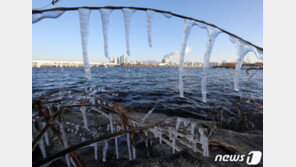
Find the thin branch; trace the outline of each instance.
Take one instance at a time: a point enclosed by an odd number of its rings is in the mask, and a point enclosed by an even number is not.
[[[94,10],[101,9],[108,9],[119,10],[125,8],[133,9],[138,10],[145,11],[149,10],[154,11],[160,13],[166,13],[172,15],[176,17],[193,20],[197,22],[199,22],[216,28],[227,34],[239,39],[252,46],[262,51],[263,51],[263,48],[256,45],[246,40],[245,40],[238,36],[217,26],[215,25],[202,20],[197,19],[174,13],[173,12],[156,9],[139,7],[132,7],[118,6],[114,6],[96,7],[89,7],[85,6],[83,7],[65,7],[53,8],[41,10],[32,10],[32,14],[45,12],[46,11],[54,11],[59,10],[70,11],[77,10],[80,8],[85,8]]]

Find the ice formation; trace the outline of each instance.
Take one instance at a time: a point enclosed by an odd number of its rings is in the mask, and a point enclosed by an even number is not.
[[[130,48],[129,37],[130,27],[132,15],[137,11],[134,9],[123,8],[122,10],[124,17],[125,29],[126,43],[126,47],[127,55],[130,56]]]
[[[116,158],[119,159],[118,146],[118,137],[115,137],[114,141],[115,139],[115,146],[116,154]],[[111,133],[114,133],[115,130],[113,125],[112,116],[113,115],[109,114],[110,125],[111,129]],[[118,127],[117,128],[118,130]]]
[[[62,121],[59,125],[60,131],[61,132],[64,145],[64,148],[67,148],[65,149],[69,148],[68,140],[66,136],[65,130],[64,129]],[[66,154],[65,157],[67,166],[70,167],[71,167],[70,157],[69,154]]]
[[[202,146],[203,152],[203,156],[207,157],[209,156],[208,143],[208,139],[205,134],[203,129],[201,128],[199,128],[200,138],[200,142]]]
[[[133,158],[134,159],[136,159],[136,150],[135,146],[132,145]]]
[[[103,154],[102,161],[105,162],[106,162],[106,158],[107,150],[109,145],[107,140],[105,140],[104,143]]]
[[[87,45],[88,41],[89,27],[89,17],[91,10],[89,9],[84,8],[80,8],[78,9],[80,21],[81,40],[82,45],[83,55],[84,68],[86,75],[87,79],[90,80],[91,80],[91,71],[88,58],[88,54]]]
[[[86,107],[80,107],[80,110],[82,114],[84,126],[86,130],[89,130],[88,125],[86,114]]]
[[[179,68],[179,87],[180,97],[184,97],[183,86],[183,74],[184,60],[185,52],[188,38],[191,31],[191,29],[193,25],[193,21],[188,19],[186,19],[185,22],[185,26],[184,30],[183,39],[181,47],[180,57]]]
[[[39,21],[44,18],[56,18],[60,16],[64,13],[64,10],[56,10],[54,11],[47,11],[40,13],[36,13],[32,14],[32,23],[35,23]]]
[[[201,28],[206,29],[208,33],[208,36],[206,46],[206,51],[204,57],[204,66],[202,74],[202,80],[201,84],[202,96],[203,102],[207,102],[207,91],[206,87],[207,83],[207,76],[209,64],[210,57],[212,52],[216,37],[222,32],[218,29],[214,27],[205,25],[203,24],[198,24],[200,23],[196,24]]]
[[[172,16],[173,15],[165,12],[162,14],[167,18],[171,18]]]
[[[129,160],[132,160],[131,152],[130,143],[130,135],[128,132],[126,137],[127,141],[127,145],[129,154]]]
[[[151,10],[148,10],[146,11],[147,15],[147,31],[148,41],[149,47],[152,47],[151,31],[151,27],[153,18],[153,16],[155,12]]]
[[[112,12],[112,9],[100,9],[101,16],[102,26],[103,31],[104,45],[104,50],[106,58],[108,58],[109,57],[108,52],[108,32],[109,22],[110,16]]]
[[[42,138],[40,138],[39,145],[39,147],[42,153],[43,158],[46,158],[47,154],[46,156],[46,153],[44,142],[44,139]]]
[[[97,161],[98,158],[97,152],[98,148],[98,143],[93,143],[92,145],[94,148],[94,156]]]
[[[150,110],[149,111],[149,112],[145,114],[146,115],[142,118],[141,123],[144,124],[144,123],[151,113],[155,110],[156,106],[156,105]]]
[[[47,130],[44,134],[44,136],[45,142],[48,147],[49,144],[49,135]],[[46,124],[45,122],[40,123],[42,124],[43,128],[47,125]]]
[[[191,123],[191,134],[194,135],[194,131],[196,124],[197,123]]]
[[[250,45],[239,39],[232,36],[229,36],[232,43],[236,45],[237,49],[237,58],[235,70],[234,77],[234,89],[235,91],[239,91],[239,82],[240,72],[243,62],[243,60],[245,56],[248,52],[254,52],[257,57],[261,60],[263,60],[263,58],[262,51],[261,51]]]

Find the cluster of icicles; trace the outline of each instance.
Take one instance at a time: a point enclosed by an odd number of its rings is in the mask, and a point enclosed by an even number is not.
[[[176,144],[176,140],[182,144],[190,148],[195,152],[199,152],[203,154],[203,156],[208,157],[209,155],[208,143],[208,139],[206,135],[206,130],[203,128],[198,128],[199,134],[195,134],[195,129],[197,129],[196,123],[191,121],[184,118],[177,117],[176,119],[175,127],[170,126],[166,129],[159,127],[150,128],[143,133],[147,136],[145,144],[147,148],[149,147],[148,140],[148,132],[152,133],[156,139],[159,138],[159,143],[165,142],[167,144],[172,148],[172,152],[178,151],[182,150]],[[63,141],[63,145],[65,149],[69,148],[68,139],[66,133],[73,133],[77,134],[78,130],[86,130],[91,133],[93,137],[99,137],[99,134],[95,131],[89,129],[86,117],[83,116],[84,127],[74,123],[65,121],[57,122],[57,124],[61,133]],[[121,136],[116,136],[116,137],[102,141],[103,145],[102,154],[102,161],[105,162],[108,160],[106,158],[109,145],[108,140],[114,140],[115,147],[115,151],[116,159],[119,159],[118,140]],[[126,138],[128,150],[129,160],[136,159],[136,147],[131,144],[130,137],[130,133],[121,135]],[[43,158],[47,157],[45,145],[49,145],[49,133],[46,131],[40,139],[39,143],[39,147],[42,153]],[[113,119],[111,114],[103,114],[109,121],[109,123],[106,130],[112,133],[118,132],[125,129],[117,124],[116,130],[113,123]],[[143,117],[140,123],[133,121],[131,122],[138,126],[143,126],[145,121],[153,111],[156,108],[154,107]],[[65,154],[65,160],[68,167],[76,166],[75,162],[69,154]],[[94,147],[94,157],[97,161],[98,157],[98,146],[99,142],[89,145],[88,147]],[[85,134],[78,134],[82,141],[86,141]],[[80,109],[83,115],[85,115],[86,109],[82,107]],[[197,149],[197,143],[201,144],[202,151]],[[72,126],[75,130],[63,127],[65,125]],[[40,122],[43,128],[46,126],[46,123]],[[170,124],[173,120],[171,119],[165,122]],[[54,160],[44,165],[46,166],[51,164]],[[178,130],[183,132],[187,131],[189,133],[182,133],[178,132]],[[183,126],[181,131],[180,128],[183,122]],[[152,145],[152,140],[150,140],[150,145]],[[167,138],[163,137],[166,134]],[[184,138],[188,141],[182,140]]]
[[[221,30],[211,26],[192,20],[186,19],[185,24],[183,38],[181,46],[180,60],[179,65],[179,89],[180,97],[184,97],[183,82],[183,72],[185,52],[187,43],[192,27],[196,25],[201,28],[207,30],[208,36],[206,44],[206,51],[204,55],[204,66],[202,74],[202,80],[201,84],[202,96],[203,101],[206,102],[207,100],[207,91],[206,87],[207,83],[207,76],[209,64],[210,59],[214,44],[217,37],[221,32]],[[251,45],[250,45],[243,41],[230,35],[229,35],[231,42],[235,44],[237,48],[237,58],[235,71],[234,78],[234,90],[239,92],[239,79],[240,71],[245,55],[250,52],[254,52],[258,59],[263,60],[263,52]],[[80,21],[81,34],[81,38],[83,54],[84,67],[87,79],[91,80],[91,70],[89,65],[87,47],[89,23],[89,17],[91,10],[86,8],[79,8],[78,10]],[[104,44],[104,49],[105,55],[108,59],[108,32],[109,20],[112,10],[113,9],[99,9],[101,16],[103,32]],[[128,8],[123,8],[122,10],[124,18],[126,41],[126,51],[128,56],[130,56],[130,49],[129,38],[131,19],[136,10]],[[61,10],[56,10],[54,11],[46,11],[41,13],[33,14],[32,19],[33,24],[43,18],[57,18],[65,12]],[[152,22],[155,11],[147,10],[147,25],[148,43],[150,47],[152,47],[151,30]],[[172,15],[168,13],[163,13],[166,18],[172,18]]]

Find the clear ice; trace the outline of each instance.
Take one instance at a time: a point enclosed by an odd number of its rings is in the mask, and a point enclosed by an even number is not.
[[[163,15],[167,18],[171,18],[172,16],[172,14],[166,13],[164,11]]]
[[[84,69],[86,74],[86,78],[89,80],[91,80],[91,71],[88,58],[88,54],[87,45],[88,41],[89,27],[89,18],[91,10],[89,9],[84,8],[80,8],[78,9],[80,21],[81,40],[82,45],[83,55]]]
[[[202,146],[203,152],[203,156],[207,157],[209,156],[208,143],[208,139],[205,134],[203,129],[201,128],[199,128],[200,138],[200,142]]]
[[[65,149],[69,148],[68,140],[66,136],[65,130],[64,129],[62,121],[59,125],[60,131],[61,132],[64,145],[64,148],[67,148]],[[67,166],[70,167],[71,167],[70,158],[69,154],[66,154],[65,157]]]
[[[80,110],[82,114],[84,125],[85,129],[88,130],[89,130],[88,125],[86,114],[86,107],[80,107]]]
[[[107,140],[105,140],[104,143],[103,154],[102,161],[105,162],[106,162],[106,158],[107,150],[109,145]]]
[[[263,54],[261,50],[257,49],[254,47],[248,44],[243,41],[232,36],[229,36],[232,43],[236,45],[237,49],[237,58],[235,70],[234,77],[234,89],[235,91],[239,91],[239,82],[240,72],[243,62],[243,60],[245,56],[248,52],[254,52],[254,53],[258,59],[263,60]]]
[[[132,145],[133,157],[133,159],[136,159],[136,150],[135,146]]]
[[[149,47],[152,47],[151,30],[152,22],[153,19],[153,15],[155,14],[155,12],[151,10],[148,10],[146,11],[147,15],[147,29],[148,41]]]
[[[207,83],[207,76],[209,64],[210,57],[212,52],[215,41],[215,40],[217,37],[221,32],[220,30],[214,27],[210,26],[209,26],[202,24],[197,23],[198,26],[203,29],[206,29],[208,33],[207,41],[206,46],[206,51],[204,57],[204,66],[202,74],[202,80],[201,84],[202,96],[203,102],[207,102],[207,91],[206,87]]]
[[[188,38],[191,31],[191,29],[193,25],[193,21],[188,19],[185,20],[185,25],[184,30],[183,39],[181,47],[180,57],[179,70],[179,87],[180,97],[184,97],[183,86],[183,74],[184,60],[185,52]]]
[[[129,37],[130,27],[132,15],[137,11],[134,9],[123,8],[122,10],[124,17],[125,29],[126,43],[126,47],[127,55],[130,56],[130,48]]]
[[[47,130],[44,134],[44,136],[45,142],[48,147],[49,144],[49,135]],[[46,124],[45,122],[40,123],[42,124],[43,128],[47,125]]]
[[[44,142],[44,139],[42,138],[40,138],[39,145],[39,147],[42,153],[43,158],[46,158],[47,154],[46,156],[46,153]]]
[[[109,57],[108,52],[108,32],[109,22],[110,16],[112,12],[112,9],[100,9],[101,17],[102,25],[103,33],[104,43],[104,47],[105,57],[107,58]]]
[[[132,160],[131,152],[130,143],[130,135],[128,132],[126,137],[127,141],[127,145],[129,154],[129,160]]]
[[[64,13],[64,10],[57,10],[53,11],[44,11],[46,12],[32,14],[32,23],[35,23],[39,21],[44,18],[56,18],[60,16]]]
[[[144,123],[151,113],[155,110],[156,106],[156,105],[150,110],[149,111],[149,112],[145,114],[146,115],[142,118],[141,123],[144,124]]]

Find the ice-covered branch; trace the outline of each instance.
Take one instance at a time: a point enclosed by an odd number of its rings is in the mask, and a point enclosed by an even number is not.
[[[165,14],[167,16],[173,16],[185,19],[193,20],[194,21],[205,24],[218,29],[222,32],[234,37],[243,41],[247,44],[251,45],[256,48],[260,51],[263,52],[263,48],[256,45],[246,40],[245,40],[238,36],[213,24],[209,23],[205,21],[182,15],[178,14],[168,11],[150,8],[136,7],[118,6],[105,6],[101,7],[84,7],[82,8],[94,10],[105,9],[120,10],[124,8],[132,9],[136,10],[145,11],[149,10],[152,11],[159,13]],[[51,11],[70,11],[77,10],[82,7],[61,7],[57,8],[53,8],[41,10],[32,10],[33,18],[44,12]],[[40,21],[43,17],[39,19]]]

